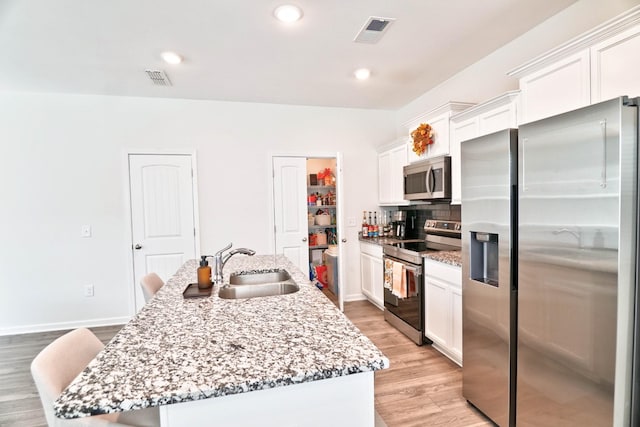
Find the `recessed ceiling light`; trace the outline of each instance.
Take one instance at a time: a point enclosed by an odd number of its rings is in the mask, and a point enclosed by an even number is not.
[[[161,56],[164,61],[170,64],[177,65],[175,64],[180,64],[183,60],[181,56],[174,52],[169,51],[161,52]]]
[[[361,69],[357,69],[354,73],[355,77],[359,80],[365,80],[369,78],[371,73],[369,69],[365,68],[359,68]]]
[[[301,18],[303,14],[302,9],[297,6],[293,5],[281,5],[274,10],[274,16],[282,22],[289,23],[297,21]]]

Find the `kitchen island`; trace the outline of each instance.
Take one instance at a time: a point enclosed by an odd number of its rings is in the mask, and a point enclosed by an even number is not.
[[[234,300],[219,298],[217,285],[209,298],[184,299],[182,293],[188,284],[196,281],[196,260],[187,261],[156,295],[112,340],[55,402],[56,416],[63,418],[76,418],[91,415],[159,406],[162,426],[212,425],[237,426],[259,425],[264,426],[374,426],[373,371],[389,367],[388,359],[292,264],[284,256],[237,256],[230,259],[224,270],[226,283],[231,272],[278,268],[286,269],[301,288],[298,292],[286,295]]]

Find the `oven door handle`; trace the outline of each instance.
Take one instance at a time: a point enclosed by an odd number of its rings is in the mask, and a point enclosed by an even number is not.
[[[404,266],[405,270],[411,271],[416,277],[421,277],[422,275],[422,266],[416,266],[412,264],[402,263]]]
[[[405,269],[410,271],[414,273],[416,275],[422,275],[422,265],[418,265],[410,263],[385,255],[383,257],[383,262],[388,259],[388,260],[400,263],[404,266]]]
[[[389,259],[393,261],[401,263],[406,271],[408,271],[413,274],[415,280],[419,285],[422,281],[423,271],[423,265],[418,265],[412,264],[385,256],[383,258],[383,264],[385,259]]]

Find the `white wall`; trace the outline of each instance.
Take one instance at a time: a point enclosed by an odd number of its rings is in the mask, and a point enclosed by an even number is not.
[[[396,112],[181,100],[73,95],[0,93],[0,237],[0,334],[40,329],[125,321],[131,313],[130,287],[134,285],[129,273],[127,229],[124,194],[126,175],[123,162],[125,149],[192,150],[197,151],[202,252],[211,253],[232,240],[236,246],[249,246],[261,253],[272,253],[268,206],[269,158],[275,154],[310,154],[342,151],[344,155],[345,217],[354,217],[358,225],[361,211],[377,210],[377,158],[374,148],[405,134],[402,123],[449,101],[481,102],[518,87],[517,81],[505,75],[509,70],[640,3],[640,0],[580,0],[570,7],[414,100]],[[359,295],[358,227],[347,228],[347,298]],[[93,239],[80,238],[82,224],[93,225]],[[94,298],[83,297],[83,286],[90,283],[96,287]]]
[[[639,4],[640,0],[581,0],[489,55],[453,76],[433,89],[421,95],[397,112],[397,135],[402,136],[407,135],[407,129],[401,126],[406,122],[439,106],[451,101],[479,103],[500,95],[510,90],[518,89],[518,82],[516,78],[507,76],[508,71],[556,47]]]
[[[235,246],[251,247],[260,253],[272,253],[269,220],[270,156],[278,153],[299,154],[342,151],[344,157],[345,215],[358,218],[362,209],[369,209],[377,203],[377,159],[374,147],[394,137],[394,113],[382,111],[182,100],[75,95],[3,93],[0,97],[0,198],[2,205],[0,212],[0,334],[124,321],[131,315],[130,287],[135,286],[129,272],[125,191],[127,171],[123,160],[127,149],[192,150],[197,151],[201,250],[210,254],[232,240]],[[359,296],[358,227],[347,228],[347,295]],[[79,236],[83,223],[93,226],[93,238]],[[84,284],[95,285],[95,298],[83,297]]]

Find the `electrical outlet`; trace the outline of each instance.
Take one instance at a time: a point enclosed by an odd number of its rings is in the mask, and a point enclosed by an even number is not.
[[[84,296],[87,297],[93,297],[94,295],[94,286],[91,284],[87,284],[89,285],[85,285],[84,290]]]
[[[356,218],[354,217],[348,217],[347,222],[349,227],[355,227],[357,225]]]
[[[90,225],[83,225],[81,228],[81,236],[87,238],[92,236],[92,232],[91,227]]]

